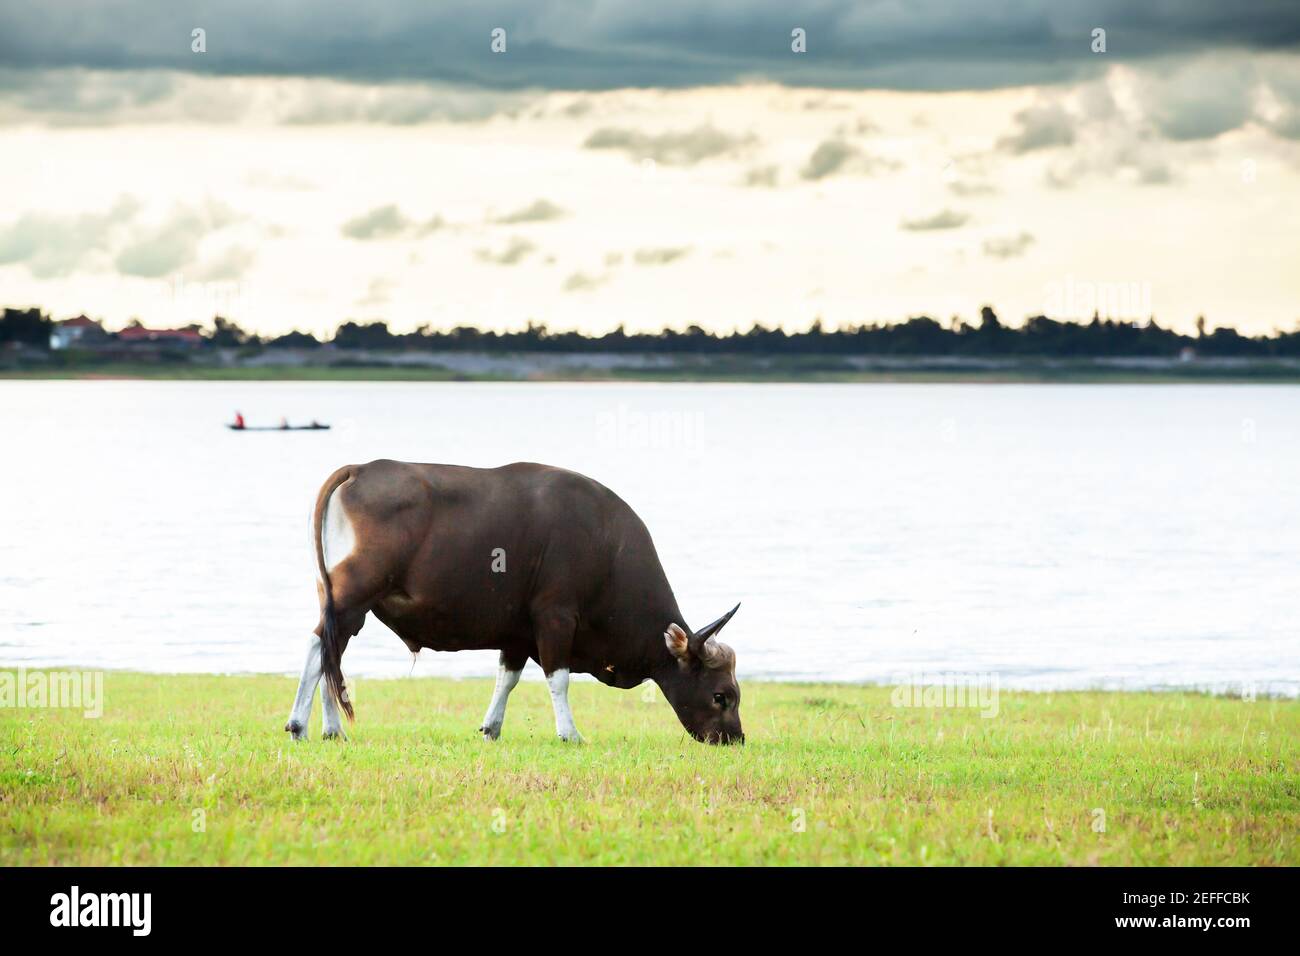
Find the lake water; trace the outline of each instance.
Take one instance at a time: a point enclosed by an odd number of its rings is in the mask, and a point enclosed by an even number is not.
[[[381,457],[490,466],[525,459],[562,465],[597,478],[620,494],[647,521],[689,624],[699,626],[743,600],[727,632],[743,678],[889,682],[904,674],[996,672],[1002,686],[1048,688],[1187,686],[1300,693],[1300,389],[1288,386],[1177,386],[44,382],[5,381],[0,390],[0,666],[68,665],[157,671],[298,672],[317,610],[308,518],[319,484],[338,465]],[[349,648],[344,667],[355,675],[405,676],[413,665],[401,643],[373,618]],[[414,673],[466,676],[494,673],[494,653],[421,654]],[[239,408],[251,424],[320,419],[336,426],[324,433],[234,433],[221,426]]]

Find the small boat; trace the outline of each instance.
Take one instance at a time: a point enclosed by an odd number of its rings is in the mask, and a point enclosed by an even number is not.
[[[313,422],[306,425],[257,426],[248,426],[231,423],[227,423],[226,427],[235,431],[270,431],[274,432],[295,431],[313,431],[330,430],[331,425]]]

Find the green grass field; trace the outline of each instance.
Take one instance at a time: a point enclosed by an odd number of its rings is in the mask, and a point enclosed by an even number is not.
[[[977,864],[1294,865],[1300,862],[1300,701],[1247,700],[1178,693],[1001,694],[998,715],[987,719],[974,709],[895,709],[889,687],[745,683],[742,713],[749,742],[745,747],[713,748],[688,740],[656,688],[623,691],[576,682],[570,696],[585,744],[567,746],[553,737],[549,698],[543,685],[526,680],[512,697],[501,741],[484,743],[475,732],[490,695],[490,681],[361,680],[354,694],[359,715],[348,742],[320,741],[318,703],[310,741],[293,744],[281,730],[296,683],[284,677],[159,676],[111,672],[105,676],[103,717],[89,720],[74,710],[0,708],[0,864]]]

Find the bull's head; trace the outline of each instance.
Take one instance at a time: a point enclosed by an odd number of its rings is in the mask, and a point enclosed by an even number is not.
[[[667,648],[677,663],[676,670],[661,682],[662,689],[686,730],[697,740],[717,744],[744,743],[739,710],[740,693],[735,674],[735,654],[731,648],[717,640],[716,636],[740,607],[738,603],[730,612],[691,635],[677,623],[670,623],[664,635]]]

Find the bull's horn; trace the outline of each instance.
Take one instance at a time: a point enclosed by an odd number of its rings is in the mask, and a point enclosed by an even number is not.
[[[696,632],[695,636],[700,643],[702,643],[714,635],[724,627],[740,607],[740,602],[735,607],[718,619]]]
[[[703,664],[708,667],[716,667],[724,665],[726,661],[726,652],[715,639],[716,635],[727,623],[740,607],[739,602],[734,608],[718,619],[693,634],[691,645],[692,649]]]

